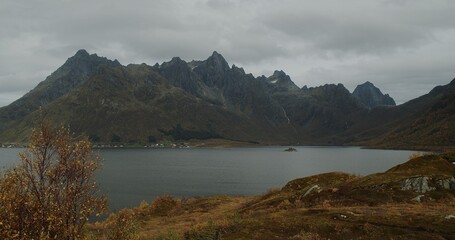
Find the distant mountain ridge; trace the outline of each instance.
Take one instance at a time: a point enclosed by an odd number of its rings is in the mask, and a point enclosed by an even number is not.
[[[164,140],[177,141],[195,139],[223,138],[231,140],[269,144],[313,144],[322,145],[359,144],[368,145],[381,144],[377,141],[393,135],[397,121],[406,126],[411,117],[421,116],[430,102],[448,101],[444,106],[452,104],[452,98],[429,95],[410,108],[413,102],[394,107],[394,100],[368,82],[358,86],[352,95],[342,84],[328,84],[317,87],[298,87],[284,71],[276,71],[270,76],[255,77],[234,65],[230,66],[221,54],[215,52],[205,60],[188,62],[176,57],[167,62],[150,66],[143,64],[131,64],[124,66],[118,62],[79,50],[74,56],[69,58],[63,65],[27,94],[11,104],[0,109],[0,142],[26,142],[30,130],[43,114],[52,121],[68,124],[74,132],[87,134],[93,141],[102,143],[117,142],[139,144]],[[441,144],[449,145],[454,143],[451,137]],[[390,108],[375,108],[386,104]],[[454,114],[447,110],[440,114]],[[426,111],[434,111],[440,108],[431,108]],[[446,122],[442,117],[441,124]]]
[[[352,95],[357,99],[363,104],[370,109],[379,106],[395,106],[396,104],[393,98],[391,97],[387,94],[384,95],[378,88],[371,83],[372,82],[367,81],[367,82],[357,86],[353,92]]]

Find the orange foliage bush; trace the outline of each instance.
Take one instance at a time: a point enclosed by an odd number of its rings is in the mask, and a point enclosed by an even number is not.
[[[167,215],[178,208],[181,204],[171,196],[169,195],[163,195],[165,196],[160,196],[156,198],[150,206],[151,208],[151,214],[154,215],[163,216]]]
[[[138,230],[137,221],[135,213],[129,209],[124,209],[119,211],[119,212],[115,214],[111,214],[107,220],[106,220],[108,232],[107,240],[134,240],[138,239],[138,233],[137,235]]]
[[[31,142],[28,150],[20,154],[21,161],[19,165],[5,172],[0,179],[0,239],[82,239],[82,227],[88,222],[88,218],[92,215],[104,212],[107,205],[106,198],[98,194],[98,189],[94,179],[94,173],[100,166],[100,158],[92,153],[92,146],[87,139],[75,141],[74,136],[65,128],[54,129],[47,123],[43,123],[38,131],[34,130],[31,137]]]

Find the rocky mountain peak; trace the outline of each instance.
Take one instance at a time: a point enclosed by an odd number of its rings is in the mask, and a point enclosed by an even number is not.
[[[275,90],[284,91],[292,91],[299,90],[299,87],[295,85],[293,81],[291,79],[284,71],[280,70],[275,70],[272,76],[271,76],[266,79],[268,83],[269,83],[274,86],[271,88],[275,88]]]
[[[340,83],[336,84],[326,84],[321,86],[309,88],[312,90],[316,92],[319,92],[324,93],[328,95],[333,95],[338,92],[341,93],[349,93],[349,92],[345,87],[343,84]]]
[[[179,57],[173,57],[170,62],[173,63],[179,63],[186,62],[184,61]]]
[[[284,71],[280,70],[281,71],[275,70],[273,74],[273,75],[268,78],[272,83],[281,82],[292,82],[290,78]],[[277,82],[274,82],[275,81]]]
[[[197,64],[197,65],[193,70],[204,83],[208,86],[215,86],[222,87],[225,83],[229,76],[229,71],[231,70],[229,65],[222,55],[215,51],[214,51],[212,55],[207,59]],[[192,65],[194,64],[189,64]]]
[[[81,49],[77,51],[75,55],[76,56],[81,56],[81,57],[85,56],[89,56],[89,54],[85,49]]]
[[[234,71],[239,72],[239,73],[244,75],[245,74],[246,74],[243,68],[239,67],[237,67],[237,66],[233,64],[231,69]]]
[[[72,57],[68,58],[64,65],[70,65],[72,66],[77,65],[83,63],[89,62],[90,58],[90,54],[84,49],[79,49]]]
[[[173,57],[170,62],[165,62],[160,66],[163,68],[167,68],[173,66],[184,66],[188,67],[187,63],[185,61],[178,57]]]
[[[185,61],[178,57],[173,57],[170,62],[165,62],[159,67],[158,72],[165,78],[173,85],[193,94],[197,94],[200,89],[198,87],[198,79],[193,71],[191,66]]]
[[[79,49],[72,57],[68,58],[64,65],[62,67],[78,68],[80,69],[87,70],[88,68],[92,68],[92,66],[105,65],[109,66],[110,67],[117,67],[122,65],[116,59],[114,60],[110,60],[105,57],[100,57],[96,54],[90,54],[84,49]]]
[[[289,78],[288,74],[287,76],[286,73],[282,70],[275,70],[272,76],[279,78],[284,78],[288,77]]]
[[[396,105],[394,99],[392,98],[387,94],[383,94],[380,90],[380,89],[375,86],[370,82],[368,81],[364,83],[359,85],[358,85],[352,94],[357,100],[368,108],[373,108],[377,106],[394,106]]]
[[[229,70],[230,68],[228,63],[222,55],[215,51],[214,51],[210,57],[206,60],[207,65],[208,65],[214,68],[215,69],[225,71]]]

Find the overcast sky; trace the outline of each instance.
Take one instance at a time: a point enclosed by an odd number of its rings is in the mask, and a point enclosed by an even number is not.
[[[343,83],[351,92],[358,84],[368,81],[372,82],[385,93],[389,93],[399,104],[426,93],[435,86],[449,83],[455,76],[455,0],[237,0],[131,0],[125,1],[103,0],[36,0],[30,1],[0,0],[0,106],[7,105],[30,90],[60,66],[80,48],[111,59],[117,59],[123,64],[144,62],[151,65],[157,62],[169,61],[173,56],[180,56],[183,60],[205,59],[215,50],[222,54],[229,63],[242,67],[255,75],[271,75],[274,70],[284,70],[298,86],[318,86],[327,83]]]

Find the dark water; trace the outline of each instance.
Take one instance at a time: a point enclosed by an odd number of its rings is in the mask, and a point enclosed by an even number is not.
[[[407,160],[412,151],[372,150],[362,149],[354,147],[296,147],[298,152],[284,152],[285,147],[262,147],[258,148],[202,149],[104,149],[99,151],[104,160],[102,169],[98,174],[97,178],[103,192],[107,194],[110,200],[110,207],[114,210],[125,207],[137,206],[142,200],[151,201],[157,196],[165,194],[170,194],[178,197],[183,196],[203,196],[219,194],[242,195],[252,195],[262,193],[273,187],[280,187],[290,180],[301,177],[332,171],[340,171],[364,175],[385,170]],[[0,149],[0,166],[9,166],[18,161],[17,154],[21,149]]]

